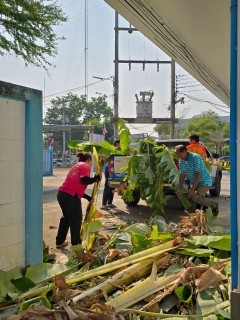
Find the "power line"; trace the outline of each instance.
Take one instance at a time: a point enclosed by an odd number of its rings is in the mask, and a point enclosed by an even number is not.
[[[56,95],[68,92],[72,92],[77,90],[84,89],[85,87],[85,85],[83,85],[83,86],[71,89],[56,93],[43,97],[46,98],[53,96],[57,96]],[[95,82],[87,85],[88,87],[98,83],[102,82],[102,80]]]
[[[63,8],[65,8],[73,4],[76,4],[74,3],[80,0],[75,0],[77,1],[74,1],[62,7]]]
[[[71,51],[69,59],[68,64],[66,75],[64,81],[64,90],[68,82],[69,76],[71,72],[71,70],[73,59],[73,55],[75,50],[76,44],[77,43],[76,39],[78,35],[78,32],[80,24],[78,23],[77,27],[75,28],[75,32],[72,45]],[[82,9],[83,2],[82,2],[80,10],[80,14],[81,13]]]
[[[82,17],[78,19],[65,24],[55,29],[56,30],[57,30],[66,26],[73,23],[78,21],[84,19],[84,17]],[[89,16],[90,16],[103,10],[107,9],[108,7],[107,6],[103,8],[88,15]]]
[[[182,92],[181,93],[181,94],[189,98],[190,99],[198,102],[207,103],[211,105],[215,108],[222,112],[226,113],[230,113],[230,110],[229,111],[221,109],[221,108],[230,109],[229,107],[228,106],[217,103],[216,103],[202,99],[195,97],[189,95]]]
[[[200,84],[196,85],[187,86],[179,87],[177,86],[178,89],[183,88],[194,87],[203,86]]]

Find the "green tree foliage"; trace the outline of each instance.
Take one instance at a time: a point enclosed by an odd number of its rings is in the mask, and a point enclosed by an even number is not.
[[[113,115],[112,110],[108,105],[106,100],[107,96],[99,93],[97,97],[93,97],[87,103],[85,95],[79,96],[75,94],[69,93],[68,95],[51,100],[51,105],[48,109],[44,120],[46,124],[63,124],[63,107],[65,110],[65,123],[71,125],[94,125],[94,133],[103,134],[103,128],[105,124],[108,131],[104,138],[111,143],[113,143],[113,126],[111,122],[111,119]],[[73,132],[71,136],[71,140],[88,140],[88,132]],[[61,132],[57,133],[54,133],[54,138],[55,142],[62,146],[62,133]],[[69,140],[69,136],[67,135],[66,139]]]
[[[221,120],[218,114],[210,110],[206,111],[204,111],[200,114],[195,116],[188,120],[184,128],[185,136],[185,137],[189,137],[190,135],[195,133],[199,135],[200,137],[200,141],[207,145],[211,151],[215,151],[216,145],[219,146],[223,138],[223,128],[228,125],[226,125],[226,122],[222,121]]]
[[[185,119],[189,111],[189,107],[187,107],[182,110],[180,115],[178,119],[180,120],[175,124],[175,131],[174,138],[178,139],[181,138],[185,138],[184,127],[184,125]],[[161,139],[169,139],[170,137],[170,124],[162,123],[164,124],[158,124],[153,128],[161,137]]]
[[[224,139],[225,137],[225,139],[230,137],[230,122],[224,122],[222,129],[223,137]]]
[[[20,56],[24,59],[26,65],[31,64],[35,66],[47,68],[51,63],[47,61],[47,56],[55,57],[58,51],[57,47],[59,39],[60,40],[64,38],[58,36],[53,30],[53,27],[57,26],[66,21],[67,19],[60,6],[58,6],[56,2],[52,1],[34,0],[30,1],[8,0],[0,0],[0,25],[1,29],[0,40],[0,55],[12,54],[17,57]]]
[[[65,108],[65,115],[67,119],[68,117],[68,124],[77,125],[78,125],[82,124],[82,120],[84,116],[84,109],[86,105],[86,100],[85,96],[79,96],[75,94],[70,93],[66,96],[61,97],[57,97],[56,99],[51,100],[51,104],[50,108],[48,108],[45,119],[45,123],[50,124],[63,124],[63,108]],[[65,121],[66,123],[66,118]]]
[[[158,135],[162,137],[162,139],[168,139],[170,135],[170,124],[158,124],[152,129],[158,133]]]

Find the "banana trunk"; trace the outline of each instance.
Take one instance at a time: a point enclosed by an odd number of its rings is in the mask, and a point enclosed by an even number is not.
[[[149,249],[143,251],[130,256],[108,264],[104,265],[92,270],[79,274],[77,272],[73,274],[66,279],[67,284],[69,285],[89,279],[93,277],[108,273],[120,268],[128,265],[132,265],[138,262],[146,259],[152,257],[158,257],[163,256],[165,252],[175,249],[183,245],[183,240],[179,238],[180,239],[175,239],[165,243]]]
[[[152,268],[153,262],[155,262],[158,268],[162,265],[168,263],[172,257],[168,254],[165,254],[164,256],[157,259],[154,257],[146,259],[144,262],[139,262],[129,267],[124,270],[119,272],[102,283],[88,290],[73,298],[72,301],[75,303],[88,298],[94,298],[92,297],[99,298],[102,294],[102,290],[108,293],[119,286],[124,285],[128,285],[144,277],[150,273]],[[91,304],[91,300],[89,303]]]
[[[166,277],[162,277],[156,281],[157,271],[157,267],[154,262],[151,275],[147,279],[140,283],[121,295],[107,302],[106,305],[110,306],[114,308],[116,312],[118,312],[133,305],[139,301],[154,293],[175,283],[177,284],[181,278],[182,272],[172,275]]]

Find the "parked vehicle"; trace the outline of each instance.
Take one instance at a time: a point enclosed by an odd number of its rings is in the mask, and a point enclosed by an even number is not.
[[[60,159],[59,158],[56,162],[57,167],[63,167],[63,161]]]
[[[230,156],[223,156],[219,159],[222,161],[230,161]]]
[[[69,158],[66,158],[65,161],[66,166],[70,166],[71,165],[72,166],[77,163],[77,161],[73,159],[71,159],[71,162]]]
[[[212,181],[212,187],[210,187],[209,191],[210,195],[214,197],[218,197],[220,195],[221,189],[222,169],[216,166],[211,166],[210,169],[210,173]],[[179,145],[181,144],[186,146],[190,144],[188,139],[172,139],[170,140],[159,140],[155,142],[159,145],[163,145],[163,144],[170,149],[175,148],[175,146]],[[172,189],[170,184],[166,182],[164,185],[164,192],[166,195],[175,193],[175,190]],[[212,158],[217,160],[219,158],[219,154],[215,153],[210,154],[210,152],[204,144],[204,146],[206,149],[207,158]],[[189,186],[189,182],[186,178],[185,182],[185,185]]]
[[[111,188],[119,188],[123,184],[123,180],[126,174],[123,168],[127,165],[128,161],[127,156],[115,155],[110,158],[108,163],[109,169],[109,176],[108,183]],[[209,191],[211,196],[216,197],[220,195],[221,187],[222,171],[220,167],[214,166],[210,166],[210,172],[212,180],[212,186]],[[155,142],[159,145],[164,145],[170,149],[171,149],[180,144],[182,144],[186,146],[189,145],[189,140],[185,139],[173,139],[171,140],[160,140]],[[127,205],[132,206],[137,205],[140,199],[140,193],[138,189],[133,191],[133,201],[130,202],[125,200],[124,201]],[[165,195],[175,194],[175,190],[172,189],[171,182],[170,184],[167,180],[164,184],[164,190]],[[210,158],[218,159],[219,155],[215,153],[211,154],[207,148],[206,149],[207,157]],[[191,185],[187,179],[185,181],[185,185],[187,186]]]

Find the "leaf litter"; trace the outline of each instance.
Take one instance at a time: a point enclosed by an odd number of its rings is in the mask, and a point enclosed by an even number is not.
[[[230,303],[229,298],[230,276],[230,257],[229,234],[211,233],[210,214],[200,210],[181,217],[179,224],[165,223],[162,217],[155,217],[149,222],[123,226],[119,227],[111,237],[96,231],[92,248],[87,249],[80,246],[72,248],[72,256],[64,268],[59,265],[47,264],[48,272],[44,271],[42,278],[40,272],[46,268],[46,264],[29,267],[25,272],[16,270],[5,272],[1,271],[0,284],[0,319],[17,320],[34,319],[38,320],[51,319],[61,320],[76,319],[90,320],[141,319],[147,320],[154,319],[168,319],[172,314],[172,319],[193,319],[192,315],[197,319],[230,319]],[[19,289],[17,282],[22,278],[28,278],[36,287]],[[54,276],[50,270],[54,267]]]

